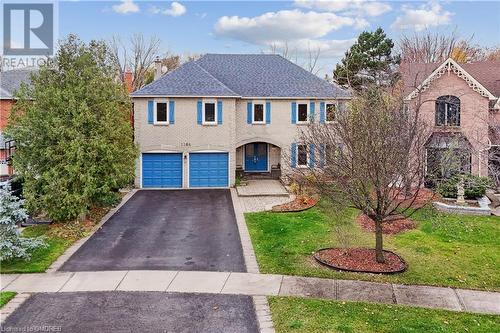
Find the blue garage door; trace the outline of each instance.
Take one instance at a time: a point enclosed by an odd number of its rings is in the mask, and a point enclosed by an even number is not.
[[[228,187],[228,153],[190,153],[189,162],[189,187]]]
[[[142,155],[142,176],[143,188],[182,188],[182,153],[146,153]]]

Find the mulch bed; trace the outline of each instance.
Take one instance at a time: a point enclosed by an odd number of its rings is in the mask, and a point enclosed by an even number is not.
[[[397,234],[406,231],[411,230],[416,228],[416,224],[413,220],[406,218],[402,215],[396,215],[386,219],[382,224],[382,230],[383,234]],[[371,232],[375,232],[375,222],[365,214],[360,214],[356,219],[357,223],[365,230]]]
[[[284,204],[273,206],[272,211],[277,212],[298,212],[306,210],[313,207],[317,204],[318,200],[318,199],[313,198],[309,197],[305,197],[301,196],[303,197],[298,197],[292,201]]]
[[[376,261],[374,249],[360,248],[352,248],[348,249],[342,248],[328,248],[326,249],[321,249],[314,254],[314,258],[322,264],[335,269],[343,271],[384,274],[390,274],[399,273],[405,271],[407,267],[407,265],[403,259],[392,251],[384,251],[385,263],[379,263]]]
[[[434,200],[438,198],[439,198],[439,194],[436,193],[429,189],[425,188],[420,188],[417,195],[413,202],[409,199],[404,200],[404,196],[401,196],[400,200],[403,206],[407,206],[411,205],[412,208],[420,208],[430,203]]]

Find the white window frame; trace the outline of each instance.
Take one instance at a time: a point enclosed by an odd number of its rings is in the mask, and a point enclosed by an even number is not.
[[[337,105],[339,105],[338,101],[325,101],[325,123],[333,123],[336,121],[334,120],[330,120],[329,122],[328,117],[327,107],[330,103],[331,106],[333,104],[335,107],[335,113],[338,112],[339,106]],[[334,118],[335,120],[335,117]]]
[[[266,124],[266,105],[265,101],[253,101],[252,106],[252,124],[257,124],[259,125]],[[263,107],[263,121],[255,121],[255,106],[257,105],[262,105]]]
[[[155,99],[154,102],[154,125],[169,125],[170,120],[169,117],[169,100],[167,99]],[[157,118],[157,104],[160,103],[165,103],[166,105],[166,121],[158,121]]]
[[[297,101],[297,111],[296,109],[297,115],[297,119],[296,123],[299,124],[309,124],[310,122],[310,106],[308,101]],[[307,108],[307,114],[306,121],[300,121],[299,118],[299,105],[301,104],[305,104]]]
[[[203,99],[202,102],[202,124],[205,125],[214,126],[218,124],[218,118],[217,101],[214,99]],[[206,103],[214,104],[214,121],[206,121],[205,118],[205,104],[208,104]]]
[[[309,164],[310,154],[308,145],[304,143],[297,143],[296,162],[296,166],[299,168],[308,168],[309,166]],[[299,164],[299,146],[305,146],[306,148],[306,164],[303,165]]]

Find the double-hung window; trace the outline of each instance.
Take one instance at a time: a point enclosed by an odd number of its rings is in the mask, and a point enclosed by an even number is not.
[[[168,124],[169,123],[168,114],[168,101],[164,100],[160,101],[156,101],[155,103],[154,118],[154,123],[160,125]]]
[[[460,126],[460,99],[455,96],[448,95],[437,98],[436,103],[435,126]]]
[[[309,107],[308,103],[304,102],[301,102],[297,103],[297,123],[308,123],[309,121]]]
[[[266,121],[265,116],[265,107],[263,102],[257,102],[253,104],[253,108],[252,123],[255,124],[265,124]]]
[[[306,144],[298,144],[297,147],[297,166],[300,167],[307,167],[308,165],[308,149]]]
[[[216,125],[217,123],[216,100],[205,100],[203,103],[203,124],[210,125]]]

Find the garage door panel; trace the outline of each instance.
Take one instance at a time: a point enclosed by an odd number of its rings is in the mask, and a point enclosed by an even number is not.
[[[143,187],[148,188],[178,188],[182,187],[182,153],[146,153],[142,155],[142,173]]]
[[[228,187],[228,153],[191,153],[190,156],[189,170],[190,187]]]

